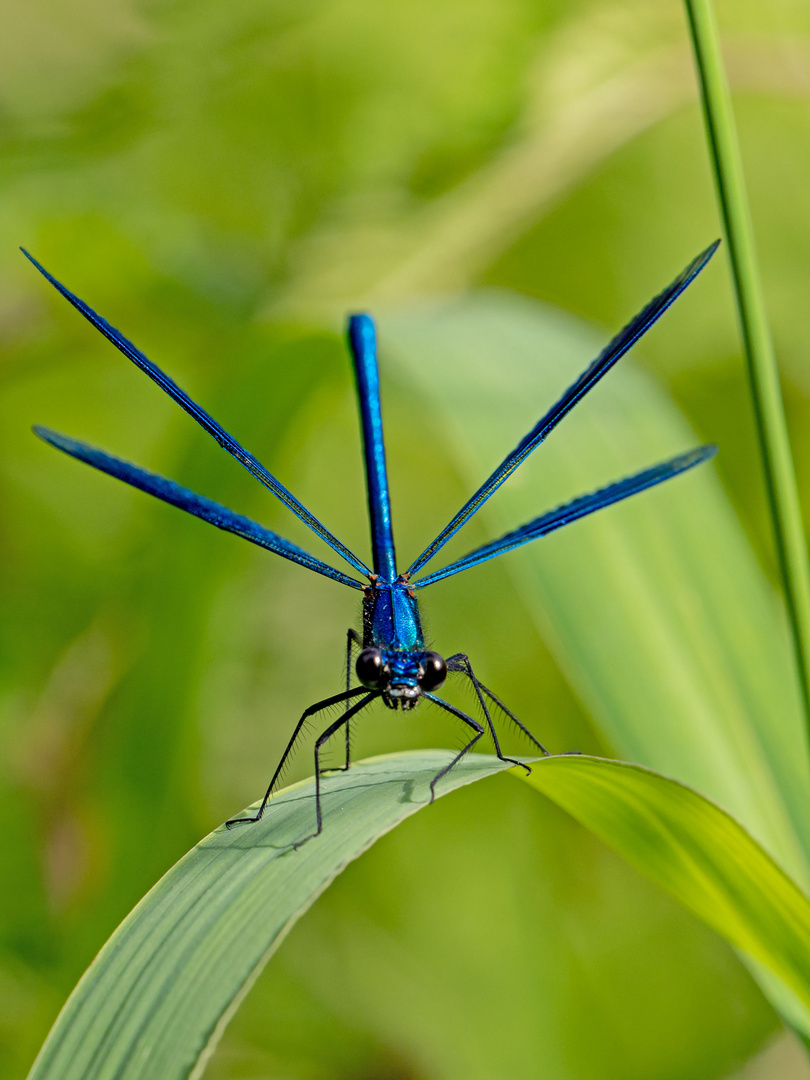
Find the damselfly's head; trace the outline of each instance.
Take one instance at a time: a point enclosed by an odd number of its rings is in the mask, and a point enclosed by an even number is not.
[[[368,689],[380,691],[386,705],[392,708],[410,709],[416,705],[422,692],[428,692],[438,689],[445,680],[447,673],[446,662],[440,654],[432,651],[404,652],[369,647],[362,650],[356,661],[356,671],[358,679]]]

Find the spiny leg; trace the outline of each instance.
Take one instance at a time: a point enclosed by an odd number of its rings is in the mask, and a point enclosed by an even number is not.
[[[345,714],[332,723],[316,740],[314,752],[315,766],[316,826],[316,831],[295,843],[293,848],[297,849],[304,843],[322,833],[323,823],[321,805],[321,781],[320,752],[323,745],[344,725],[348,725],[352,717],[378,696],[378,692],[374,691],[350,707]],[[362,693],[366,688],[361,688]]]
[[[439,772],[430,783],[430,803],[435,801],[435,787],[439,780],[449,773],[473,747],[484,734],[484,727],[468,715],[446,701],[431,693],[424,693],[424,696],[471,727],[476,733],[469,743],[465,745],[452,761]]]
[[[583,751],[577,750],[572,750],[562,751],[555,755],[544,746],[519,719],[489,688],[479,681],[478,684],[482,692],[488,696],[520,729],[541,751],[544,756],[581,756]]]
[[[346,688],[347,694],[350,688],[352,669],[351,663],[352,657],[352,644],[362,647],[362,640],[353,628],[349,628],[347,632],[346,671]],[[338,768],[341,771],[347,771],[350,766],[350,725],[347,721],[346,727],[345,738],[346,748],[345,765]],[[349,708],[348,699],[347,699],[344,712],[348,712]]]
[[[496,704],[500,710],[508,716],[514,725],[521,729],[528,739],[536,745],[541,754],[545,757],[552,757],[551,751],[543,745],[515,715],[491,690],[478,680],[478,685],[490,700]]]
[[[511,711],[491,690],[479,681],[479,685],[482,692],[492,700],[540,750],[544,756],[552,756],[552,754]]]
[[[484,714],[494,745],[497,757],[501,760],[510,764],[523,767],[529,775],[532,769],[522,762],[504,755],[501,749],[497,734],[479,682],[473,672],[469,660],[465,654],[457,654],[447,660],[448,670],[465,674],[469,677],[475,691],[480,706]]]
[[[271,795],[280,776],[287,760],[308,718],[329,707],[367,692],[363,686],[333,696],[316,703],[306,709],[299,720],[277,767],[256,815],[247,817],[232,819],[226,822],[226,828],[241,823],[254,823],[261,819]]]
[[[530,773],[530,767],[513,758],[505,757],[502,753],[489,710],[484,699],[485,695],[500,708],[545,756],[550,756],[549,752],[531,732],[505,705],[497,696],[478,679],[473,670],[468,655],[459,652],[447,659],[448,670],[462,673],[467,675],[473,686],[480,705],[487,721],[499,759],[516,765],[520,765]]]

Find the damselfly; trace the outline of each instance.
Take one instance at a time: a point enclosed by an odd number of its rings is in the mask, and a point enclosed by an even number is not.
[[[531,771],[526,763],[504,756],[492,718],[493,706],[510,719],[542,755],[549,752],[518,717],[478,678],[465,652],[446,657],[425,647],[417,598],[419,590],[548,534],[587,515],[676,476],[715,455],[715,446],[701,446],[562,505],[431,573],[422,573],[428,563],[628,350],[649,329],[710,260],[720,241],[707,248],[662,292],[628,323],[534,426],[404,572],[397,570],[383,433],[374,321],[365,313],[349,317],[348,336],[357,388],[365,461],[372,555],[371,568],[335,537],[288,489],[123,335],[53,277],[25,251],[31,262],[80,313],[168,394],[226,450],[275,495],[360,576],[352,576],[324,562],[265,527],[178,484],[48,428],[34,427],[36,434],[60,450],[143,491],[343,585],[362,592],[362,635],[350,628],[347,635],[346,690],[308,707],[297,723],[256,814],[229,820],[228,826],[259,821],[308,719],[335,705],[344,709],[314,742],[316,836],[323,830],[321,754],[326,743],[341,732],[345,737],[345,766],[350,766],[350,728],[356,716],[377,698],[392,709],[410,710],[424,697],[465,724],[468,740],[430,783],[430,798],[434,799],[436,784],[489,732],[498,758]],[[478,720],[436,694],[450,672],[468,678],[481,713]],[[354,648],[360,648],[354,667],[360,686],[351,687],[351,662]]]

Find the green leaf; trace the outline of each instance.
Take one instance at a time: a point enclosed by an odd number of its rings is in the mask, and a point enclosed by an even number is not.
[[[313,780],[284,788],[260,823],[227,830],[223,825],[203,840],[171,869],[122,923],[81,980],[53,1028],[30,1075],[32,1080],[85,1080],[153,1078],[164,1080],[199,1075],[224,1026],[290,927],[347,865],[390,829],[428,803],[430,782],[451,757],[450,751],[425,751],[369,759],[326,779],[323,802],[325,830],[296,850],[291,846],[314,829]],[[436,788],[439,795],[506,768],[497,758],[471,754]]]
[[[527,782],[548,796],[578,820],[779,981],[801,1002],[805,1009],[810,1008],[810,900],[737,821],[694,790],[640,766],[588,757],[557,757],[535,766]]]
[[[313,781],[296,784],[280,793],[259,824],[229,831],[222,826],[202,841],[157,884],[118,929],[83,977],[58,1019],[32,1071],[30,1080],[148,1080],[171,1080],[200,1075],[222,1030],[289,928],[348,864],[383,834],[427,804],[429,782],[448,760],[448,751],[416,751],[358,762],[348,773],[331,774],[326,783],[324,833],[295,850],[291,845],[313,827]],[[803,1007],[810,1007],[810,901],[735,820],[691,789],[642,768],[595,758],[555,757],[537,761],[528,782],[563,807],[770,973]],[[440,786],[440,794],[505,769],[495,757],[469,755]]]

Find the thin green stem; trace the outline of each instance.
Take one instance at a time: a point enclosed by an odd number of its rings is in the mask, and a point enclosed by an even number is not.
[[[685,0],[698,74],[708,138],[727,241],[776,546],[793,639],[806,722],[810,739],[810,574],[807,548],[775,354],[769,330],[736,128],[712,0]]]

